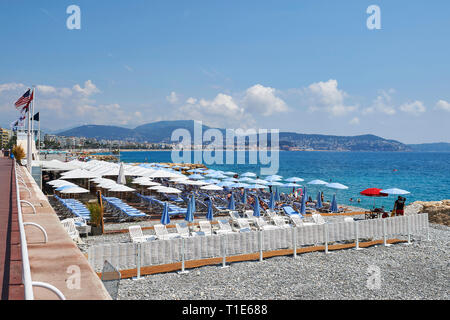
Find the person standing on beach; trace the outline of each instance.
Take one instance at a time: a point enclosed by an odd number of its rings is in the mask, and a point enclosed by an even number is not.
[[[395,214],[397,216],[403,216],[404,214],[404,207],[406,199],[406,198],[399,196],[398,195],[398,199],[395,201],[394,205],[393,214]]]

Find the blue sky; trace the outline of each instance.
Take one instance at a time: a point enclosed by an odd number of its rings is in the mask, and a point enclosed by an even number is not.
[[[449,64],[450,3],[446,1],[303,1],[137,1],[40,1],[2,0],[0,4],[0,125],[7,126],[19,116],[12,103],[31,85],[37,85],[36,110],[41,112],[42,126],[53,130],[89,123],[119,125],[130,127],[159,120],[193,119],[224,128],[277,128],[283,131],[347,135],[371,133],[407,143],[450,141],[450,89]],[[73,3],[81,8],[81,30],[68,30],[66,8]],[[377,4],[381,10],[381,30],[369,30],[366,25],[368,5]]]

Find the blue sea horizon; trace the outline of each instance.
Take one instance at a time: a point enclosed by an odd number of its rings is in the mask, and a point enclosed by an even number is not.
[[[359,206],[365,208],[372,208],[375,200],[376,207],[384,206],[386,210],[391,210],[397,196],[392,196],[377,198],[368,197],[358,194],[362,190],[373,187],[385,189],[390,188],[397,188],[408,190],[411,194],[406,195],[407,204],[417,201],[436,201],[450,198],[450,153],[426,152],[340,152],[328,151],[324,152],[304,151],[279,151],[279,167],[278,174],[286,178],[296,176],[306,180],[298,184],[306,186],[308,194],[315,199],[319,191],[323,191],[326,200],[330,200],[336,192],[339,204]],[[172,151],[126,151],[120,153],[120,160],[127,163],[172,162]],[[249,152],[245,152],[246,157],[245,164],[208,164],[201,162],[211,169],[243,173],[249,171],[255,173],[264,179],[260,174],[261,167],[267,167],[269,165],[249,164]],[[346,190],[335,190],[325,187],[312,186],[306,183],[315,179],[342,183],[350,188]],[[292,188],[282,188],[282,192],[292,193]],[[195,162],[192,150],[191,152],[191,163]],[[357,202],[358,197],[362,202]]]

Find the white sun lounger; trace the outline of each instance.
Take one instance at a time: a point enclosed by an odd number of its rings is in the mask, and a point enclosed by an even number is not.
[[[218,220],[219,229],[214,231],[218,234],[223,234],[232,233],[235,231],[233,231],[231,226],[227,220]]]
[[[169,233],[165,225],[160,224],[156,224],[155,226],[154,224],[154,228],[157,238],[161,240],[168,240],[176,238],[180,238],[182,236],[178,233]]]
[[[75,223],[73,218],[67,218],[69,219],[62,220],[61,223],[73,241],[74,241],[78,243],[82,243],[78,230],[76,228]]]
[[[176,223],[176,227],[178,234],[182,237],[186,237],[204,235],[203,232],[198,232],[190,231],[189,227],[186,222],[179,222],[181,223]]]
[[[260,217],[255,219],[256,226],[261,230],[267,230],[280,229],[280,227],[275,225],[271,225],[266,222],[262,217]]]
[[[316,225],[316,223],[312,222],[306,222],[302,221],[305,220],[301,218],[300,215],[294,215],[296,214],[292,215],[291,214],[290,218],[294,226],[297,227],[312,225]]]
[[[131,226],[128,228],[130,237],[133,243],[140,243],[145,242],[156,239],[156,236],[152,235],[145,235],[143,234],[141,226],[137,225],[135,226]]]
[[[325,224],[326,223],[323,217],[319,214],[312,214],[312,217],[315,223],[321,225],[321,224]]]
[[[273,220],[276,226],[280,228],[289,228],[292,227],[288,224],[287,224],[285,219],[281,217],[274,217]]]
[[[237,223],[239,227],[239,232],[247,232],[252,230],[248,221],[248,219],[242,218],[238,219],[237,218]]]

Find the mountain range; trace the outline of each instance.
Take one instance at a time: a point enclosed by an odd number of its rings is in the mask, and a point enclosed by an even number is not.
[[[306,149],[332,151],[332,150],[345,151],[417,151],[424,152],[429,151],[450,152],[450,143],[439,143],[415,144],[407,145],[395,140],[386,139],[370,134],[354,136],[343,136],[312,134],[304,134],[292,132],[279,132],[279,144],[281,149],[288,150]],[[188,131],[193,139],[194,135],[194,120],[177,120],[173,121],[161,121],[145,124],[132,129],[117,126],[95,125],[84,125],[57,133],[58,136],[75,137],[95,138],[98,140],[122,140],[138,142],[159,143],[172,143],[171,138],[172,132],[177,129],[184,129]],[[202,132],[212,128],[202,124]],[[219,130],[223,135],[225,140],[225,129],[219,128],[213,128]],[[270,145],[270,134],[268,141]]]

